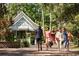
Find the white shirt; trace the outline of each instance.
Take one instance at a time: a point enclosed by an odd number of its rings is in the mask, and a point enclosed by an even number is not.
[[[63,40],[63,33],[62,33],[58,31],[57,30],[55,37],[58,38],[60,39],[58,40]]]

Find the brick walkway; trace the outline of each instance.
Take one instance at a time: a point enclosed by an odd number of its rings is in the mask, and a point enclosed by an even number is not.
[[[70,51],[68,53],[67,49],[66,49],[62,47],[62,49],[63,50],[59,51],[57,46],[55,45],[51,47],[53,48],[49,48],[47,52],[44,44],[43,47],[43,51],[38,51],[35,45],[30,46],[32,47],[26,48],[0,48],[0,56],[79,56],[79,50],[77,49],[72,49],[72,45],[70,48]]]

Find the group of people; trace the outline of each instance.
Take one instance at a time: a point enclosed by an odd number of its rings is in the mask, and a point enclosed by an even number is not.
[[[43,41],[45,41],[46,49],[47,51],[50,46],[50,48],[55,44],[58,46],[59,50],[60,52],[63,44],[65,49],[66,47],[69,51],[69,42],[72,38],[73,36],[69,31],[68,32],[66,28],[60,28],[56,30],[50,31],[49,28],[45,31],[44,30],[44,34],[42,29],[40,25],[36,31],[35,30],[36,36],[35,37],[37,44],[38,48],[38,52],[40,50],[42,50],[42,38],[43,36],[45,40]]]

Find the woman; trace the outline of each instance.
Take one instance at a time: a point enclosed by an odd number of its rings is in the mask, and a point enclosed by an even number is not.
[[[50,48],[52,44],[50,43],[52,43],[51,36],[51,32],[48,27],[46,32],[45,30],[45,41],[47,51],[49,46]]]
[[[68,34],[68,40],[71,41],[73,37],[73,36],[69,30],[67,34]]]
[[[56,44],[55,36],[55,32],[54,29],[51,33],[51,38],[53,43]]]
[[[57,30],[55,37],[58,44],[59,52],[61,49],[61,42],[63,38],[63,34],[62,33],[61,28]]]

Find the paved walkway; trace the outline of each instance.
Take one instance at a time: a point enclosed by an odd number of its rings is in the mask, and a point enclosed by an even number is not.
[[[44,44],[43,46],[43,51],[38,51],[35,45],[33,45],[28,48],[0,48],[0,56],[79,56],[79,49],[75,49],[71,46],[73,46],[71,43],[70,51],[68,53],[67,49],[66,49],[62,47],[62,49],[63,50],[59,51],[57,45],[52,46],[52,48],[49,48],[47,52]]]

